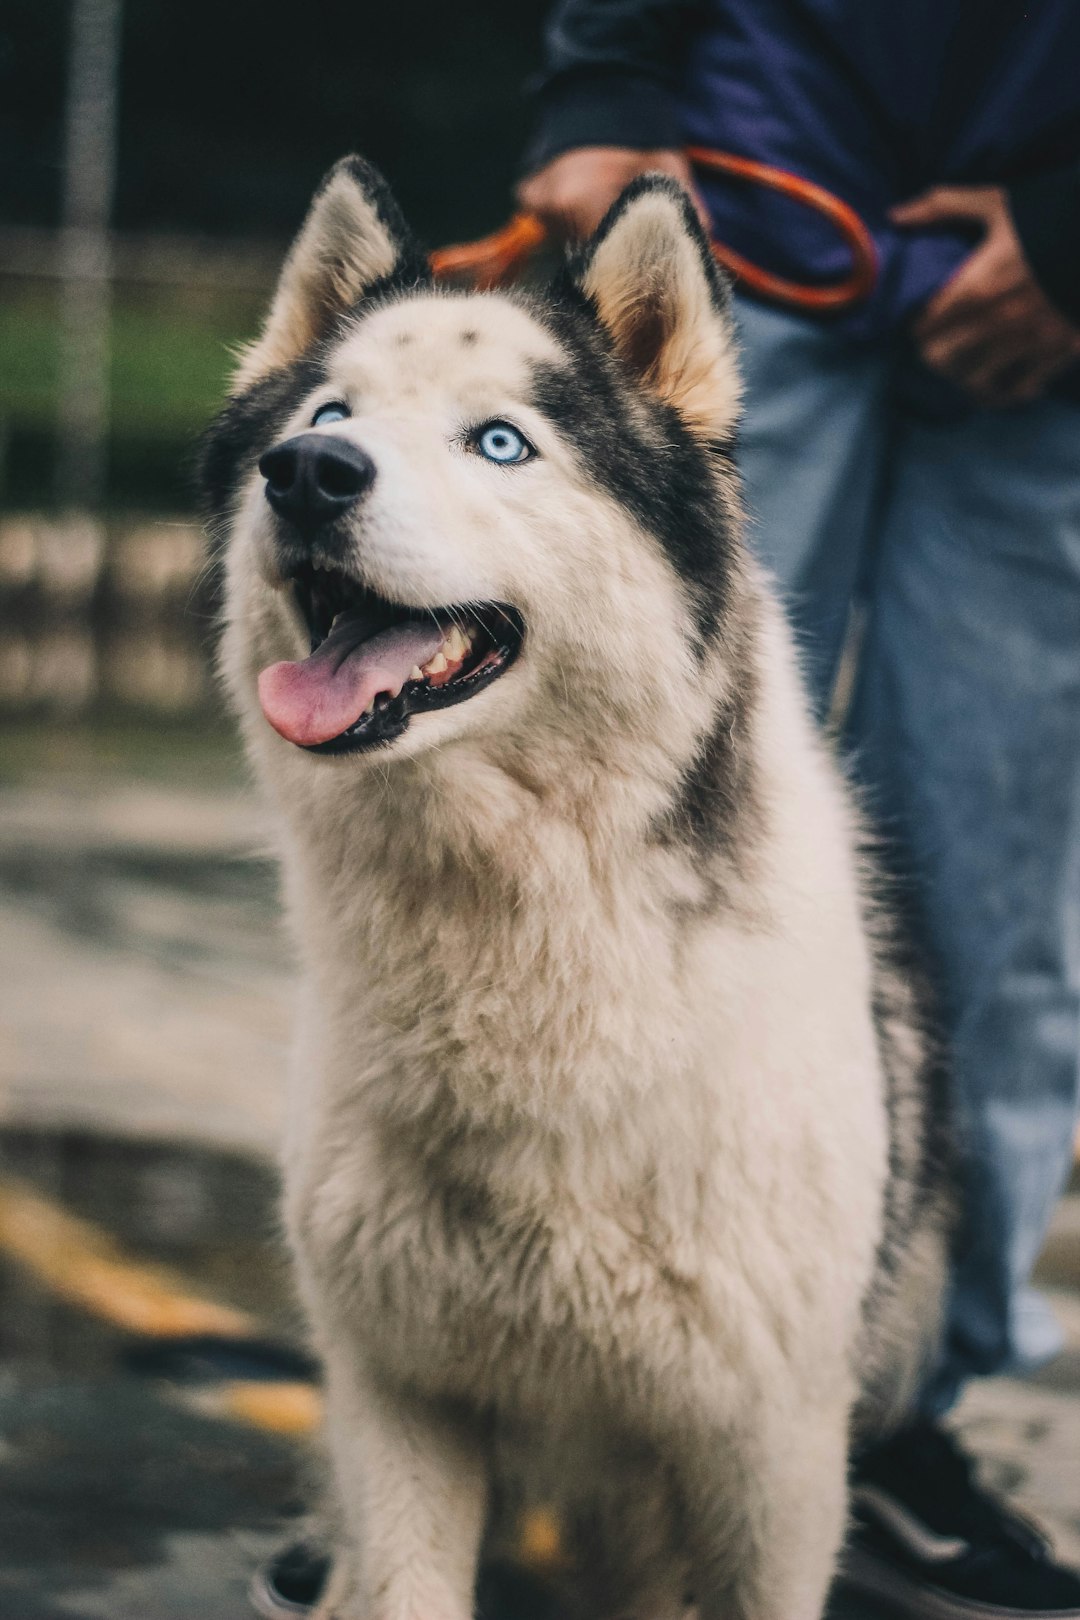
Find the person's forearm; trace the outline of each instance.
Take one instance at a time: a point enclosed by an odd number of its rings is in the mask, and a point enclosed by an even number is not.
[[[1066,167],[1025,178],[1008,186],[1008,198],[1015,226],[1029,264],[1044,293],[1070,321],[1080,325],[1080,162]]]
[[[561,0],[551,15],[545,34],[545,68],[536,85],[537,131],[526,158],[525,169],[536,169],[563,151],[585,146],[607,145],[647,150],[679,146],[680,132],[674,93],[702,0]]]

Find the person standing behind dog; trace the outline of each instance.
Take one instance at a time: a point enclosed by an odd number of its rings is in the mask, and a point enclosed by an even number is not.
[[[1059,1348],[1058,1330],[1028,1280],[1072,1159],[1080,1048],[1080,7],[1072,0],[906,0],[562,0],[550,17],[535,136],[518,194],[523,205],[564,236],[586,235],[636,174],[659,169],[682,179],[715,237],[772,271],[810,284],[837,279],[848,269],[845,246],[815,212],[757,187],[691,171],[686,146],[721,148],[818,182],[853,207],[871,230],[879,267],[872,294],[838,315],[819,317],[737,296],[747,391],[740,451],[752,541],[787,593],[819,715],[826,716],[855,598],[865,602],[865,631],[847,726],[870,801],[914,881],[921,923],[943,987],[966,1172],[966,1229],[955,1271],[943,1356],[908,1429],[856,1464],[854,1582],[914,1616],[1080,1615],[1080,1580],[1054,1563],[1042,1540],[975,1485],[970,1465],[940,1422],[970,1377],[1033,1366]]]

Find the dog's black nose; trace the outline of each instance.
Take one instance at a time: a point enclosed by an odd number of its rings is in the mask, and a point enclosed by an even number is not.
[[[373,483],[376,469],[372,459],[359,447],[344,439],[309,431],[289,439],[265,453],[259,463],[259,470],[266,480],[266,497],[273,509],[301,528],[315,528],[343,514]]]

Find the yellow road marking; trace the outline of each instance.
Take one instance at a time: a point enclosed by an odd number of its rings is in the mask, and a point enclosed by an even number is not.
[[[0,1250],[27,1270],[50,1292],[123,1330],[160,1340],[203,1334],[235,1339],[259,1335],[260,1323],[247,1313],[191,1293],[183,1277],[167,1268],[130,1257],[110,1235],[90,1221],[63,1210],[22,1181],[0,1179]],[[299,1437],[311,1433],[320,1423],[322,1402],[318,1390],[300,1381],[231,1380],[184,1393],[197,1408],[282,1435]]]
[[[23,1266],[56,1295],[125,1330],[157,1338],[204,1334],[228,1337],[252,1337],[260,1326],[248,1313],[192,1295],[182,1277],[163,1266],[145,1263],[128,1256],[108,1234],[92,1223],[59,1208],[29,1186],[14,1179],[0,1180],[0,1250]]]
[[[557,1569],[565,1560],[562,1532],[558,1516],[549,1506],[535,1506],[522,1515],[515,1547],[515,1555],[525,1567],[540,1572]]]
[[[322,1400],[319,1391],[309,1384],[287,1381],[276,1382],[234,1380],[223,1384],[206,1386],[183,1392],[184,1399],[203,1413],[246,1423],[262,1430],[289,1437],[302,1438],[317,1430],[322,1420]]]
[[[11,1178],[0,1180],[0,1251],[22,1266],[52,1293],[125,1331],[161,1339],[203,1334],[242,1339],[260,1335],[260,1323],[250,1314],[191,1294],[183,1277],[166,1267],[135,1260],[101,1227],[58,1207],[26,1183]],[[226,1380],[214,1385],[175,1388],[173,1395],[201,1412],[297,1439],[310,1435],[322,1423],[323,1403],[319,1389],[301,1381]],[[559,1567],[565,1556],[559,1518],[547,1507],[536,1507],[523,1514],[516,1539],[516,1553],[522,1564],[538,1571]]]

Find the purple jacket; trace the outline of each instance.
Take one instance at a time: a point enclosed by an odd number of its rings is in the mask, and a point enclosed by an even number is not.
[[[778,166],[822,184],[854,206],[875,236],[882,274],[870,302],[840,318],[852,336],[875,337],[894,329],[950,275],[970,249],[972,237],[961,230],[901,231],[888,223],[888,207],[939,183],[1005,183],[1028,258],[1049,296],[1080,321],[1080,0],[622,0],[561,0],[546,33],[547,73],[538,85],[539,129],[527,161],[531,169],[563,150],[582,145],[624,145],[641,149],[697,144],[724,148]],[[719,237],[764,266],[805,281],[842,277],[850,262],[833,229],[802,206],[723,179],[703,176],[702,186]]]

